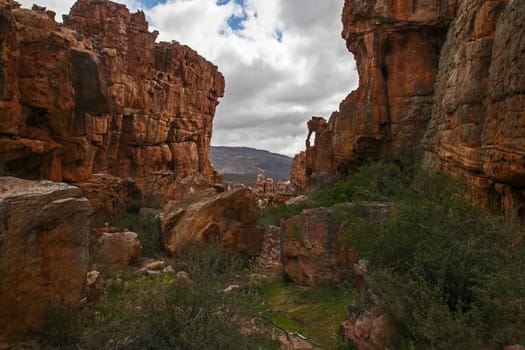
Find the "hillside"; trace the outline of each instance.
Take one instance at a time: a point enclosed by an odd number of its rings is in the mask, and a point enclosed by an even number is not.
[[[211,146],[210,158],[216,169],[225,175],[225,181],[236,181],[241,174],[241,179],[251,179],[253,174],[253,182],[257,174],[261,174],[278,179],[284,180],[289,178],[292,161],[290,157],[270,152],[265,150],[261,150],[245,147],[237,147]]]

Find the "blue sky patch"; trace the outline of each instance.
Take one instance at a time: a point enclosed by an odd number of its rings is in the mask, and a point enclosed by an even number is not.
[[[274,35],[276,39],[278,42],[282,42],[283,34],[282,30],[278,29],[276,29]]]
[[[157,6],[159,4],[165,4],[166,2],[166,0],[142,0],[140,1],[145,7],[150,8]]]
[[[244,29],[243,22],[248,19],[248,15],[246,9],[246,0],[216,0],[216,4],[219,6],[224,6],[232,1],[238,5],[242,8],[242,14],[238,15],[232,15],[228,18],[227,22],[229,27],[234,31],[240,31]]]

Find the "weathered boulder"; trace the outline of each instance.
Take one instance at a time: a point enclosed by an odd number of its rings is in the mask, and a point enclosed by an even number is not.
[[[303,285],[315,285],[330,281],[339,281],[351,277],[353,253],[343,245],[342,238],[342,232],[339,224],[335,218],[331,209],[322,208],[306,209],[300,214],[281,223],[282,261],[283,269],[293,282]]]
[[[137,233],[128,231],[122,232],[102,232],[98,238],[94,254],[96,263],[109,264],[129,265],[138,259],[142,249],[140,241]]]
[[[341,323],[340,332],[343,338],[355,348],[358,350],[381,350],[391,348],[398,336],[398,332],[391,317],[384,313],[377,307],[372,307],[371,309],[363,312],[350,311],[346,320]]]
[[[45,308],[48,304],[58,302],[62,299],[66,303],[78,307],[83,299],[89,256],[89,236],[91,207],[88,200],[82,197],[80,189],[63,183],[56,183],[49,181],[32,181],[9,177],[0,177],[0,340],[22,335],[25,331],[38,328]]]
[[[164,207],[164,214],[162,220],[162,229],[165,248],[174,255],[184,245],[192,240],[204,240],[218,243],[226,250],[232,252],[242,252],[254,257],[260,253],[265,229],[256,225],[258,213],[255,196],[247,187],[222,193],[217,193],[214,189],[202,191],[184,200],[176,201],[170,203]]]
[[[209,155],[213,118],[218,100],[224,94],[224,78],[216,67],[188,47],[176,43],[156,43],[157,32],[149,32],[144,12],[130,13],[125,6],[110,1],[80,0],[72,6],[70,13],[60,25],[54,21],[54,14],[44,8],[23,9],[12,0],[0,0],[0,61],[0,164],[8,173],[24,178],[87,183],[82,187],[90,192],[90,200],[95,199],[96,217],[103,216],[98,209],[112,210],[108,197],[92,198],[99,184],[99,196],[104,196],[108,185],[114,190],[119,184],[115,180],[111,185],[92,174],[117,177],[123,182],[134,182],[140,199],[148,206],[160,206],[162,195],[172,181],[189,176],[200,175],[211,185],[222,182],[222,178],[214,169],[209,159]],[[130,197],[119,192],[119,199]]]

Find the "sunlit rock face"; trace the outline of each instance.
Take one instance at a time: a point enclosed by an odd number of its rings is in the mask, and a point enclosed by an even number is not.
[[[242,253],[252,257],[260,254],[265,233],[265,229],[257,225],[258,211],[255,194],[247,187],[219,193],[214,189],[204,190],[181,200],[172,201],[164,206],[162,221],[162,230],[165,249],[174,256],[186,245],[192,241],[202,241],[215,243],[222,247],[225,251],[233,253]]]
[[[134,181],[142,199],[158,199],[167,186],[175,179],[197,174],[201,175],[211,184],[223,181],[209,160],[209,153],[213,119],[218,99],[224,92],[224,78],[217,68],[190,48],[176,43],[155,43],[158,32],[150,32],[143,12],[130,13],[125,6],[108,1],[81,0],[76,3],[62,25],[55,22],[53,13],[42,8],[22,9],[13,0],[0,0],[0,40],[2,64],[0,68],[0,160],[8,172],[19,177],[81,183],[89,181],[93,174],[106,174]]]
[[[89,240],[91,207],[88,200],[83,198],[79,188],[62,183],[25,180],[12,177],[0,177],[0,341],[25,335],[25,332],[38,329],[47,305],[62,302],[75,307],[81,306],[84,295],[85,278],[89,261]]]
[[[525,53],[525,1],[468,1],[459,2],[456,19],[451,26],[441,54],[440,65],[435,87],[435,101],[431,120],[423,143],[425,151],[424,165],[437,171],[444,170],[467,179],[479,189],[479,199],[485,206],[510,210],[525,220],[525,62],[523,58]]]
[[[478,189],[478,199],[486,206],[511,210],[523,217],[525,213],[523,188],[525,179],[525,98],[523,93],[525,86],[524,35],[525,3],[505,0],[483,1],[430,0],[416,1],[346,0],[342,16],[343,28],[342,35],[355,58],[360,79],[359,87],[341,102],[339,111],[333,114],[321,129],[315,126],[323,123],[312,118],[308,125],[310,133],[316,133],[313,146],[308,139],[305,155],[297,157],[291,182],[308,185],[321,175],[340,177],[351,173],[367,159],[376,159],[387,155],[395,159],[404,160],[413,155],[423,155],[423,166],[436,171],[444,170],[466,179]]]

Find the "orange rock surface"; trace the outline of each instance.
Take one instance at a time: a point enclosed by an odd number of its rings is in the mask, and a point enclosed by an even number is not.
[[[439,71],[435,87],[435,102],[431,120],[423,143],[425,149],[424,166],[438,171],[443,170],[465,178],[479,189],[479,199],[485,206],[510,211],[525,221],[525,26],[525,1],[475,1],[469,0],[460,2],[456,19],[451,27],[442,51]]]
[[[130,13],[125,6],[108,1],[79,0],[64,19],[63,25],[55,22],[53,13],[37,7],[33,10],[21,9],[14,0],[0,0],[0,41],[2,65],[0,71],[0,161],[7,172],[19,177],[81,183],[89,181],[95,172],[135,181],[143,199],[159,201],[162,193],[173,180],[200,173],[210,184],[223,181],[208,159],[213,118],[218,100],[224,94],[224,78],[217,68],[188,47],[176,43],[155,43],[158,32],[150,32],[143,12]]]
[[[466,179],[479,190],[479,199],[486,207],[505,208],[525,218],[525,194],[523,190],[525,179],[525,61],[523,57],[525,46],[525,3],[521,1],[432,0],[404,1],[346,0],[342,14],[343,28],[342,35],[349,50],[354,54],[360,79],[358,88],[342,101],[337,112],[326,123],[314,117],[308,123],[309,134],[305,153],[297,157],[291,174],[293,183],[300,187],[327,179],[348,175],[369,158],[375,159],[388,155],[400,160],[423,153],[423,166],[436,171],[444,170]],[[312,147],[309,138],[315,132],[315,141]]]
[[[217,193],[214,189],[205,190],[184,199],[170,202],[164,208],[164,214],[162,220],[162,229],[165,249],[175,255],[184,245],[193,240],[200,240],[217,243],[228,252],[241,252],[253,257],[260,253],[265,232],[264,228],[257,225],[258,212],[255,194],[248,188],[241,188],[221,193]]]
[[[22,335],[29,330],[38,329],[46,307],[50,304],[62,302],[75,307],[81,306],[84,295],[85,279],[89,261],[89,239],[91,207],[87,199],[82,197],[79,189],[70,185],[48,181],[32,181],[9,177],[0,177],[0,342]]]

